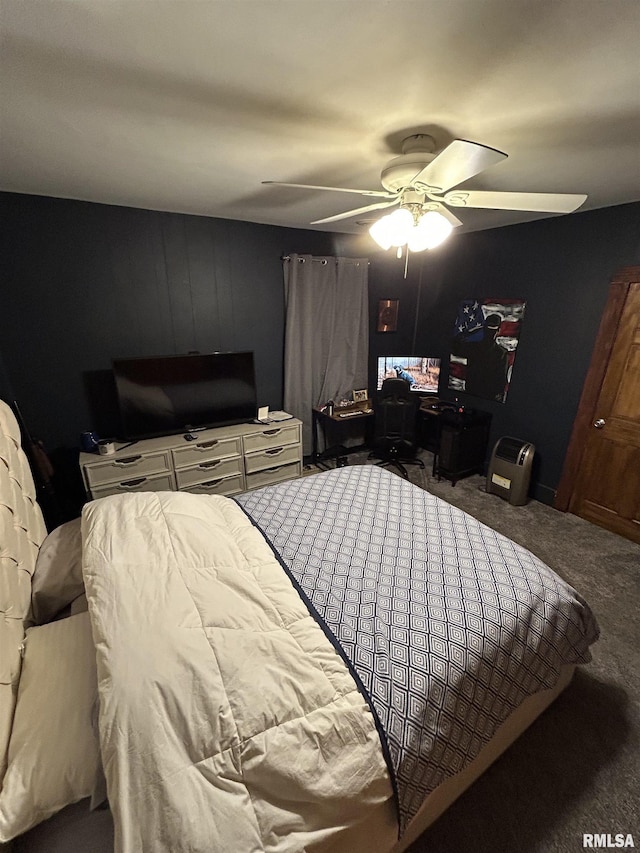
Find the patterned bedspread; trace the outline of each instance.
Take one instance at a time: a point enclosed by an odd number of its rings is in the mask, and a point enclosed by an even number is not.
[[[383,729],[383,747],[388,754],[397,789],[401,833],[431,790],[471,761],[508,715],[529,695],[555,685],[562,664],[589,662],[589,645],[598,638],[598,627],[588,605],[577,593],[531,553],[456,508],[378,466],[366,465],[343,468],[258,490],[236,498],[277,551],[287,569],[342,647],[364,688]]]

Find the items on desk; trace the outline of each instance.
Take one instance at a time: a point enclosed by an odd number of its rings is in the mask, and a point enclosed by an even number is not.
[[[312,430],[313,446],[312,459],[315,464],[323,468],[329,468],[328,462],[335,460],[338,468],[349,463],[347,453],[365,448],[367,439],[360,445],[349,443],[348,447],[334,441],[344,435],[351,441],[358,431],[367,434],[371,431],[373,409],[367,404],[369,401],[355,405],[350,402],[329,400],[323,405],[312,408]],[[318,449],[320,429],[324,439],[325,449],[320,453]],[[348,418],[356,418],[359,423],[351,422]],[[352,425],[357,428],[352,430]]]
[[[356,403],[352,400],[346,399],[342,399],[335,401],[332,399],[327,402],[323,405],[318,407],[318,410],[324,414],[331,416],[338,415],[341,410],[353,410],[355,406],[360,412],[362,409],[362,403],[366,404],[369,400],[366,398]],[[357,392],[361,394],[366,392]]]
[[[369,414],[374,410],[370,408],[360,409],[343,412],[338,413],[338,417],[343,418],[353,417],[356,416],[360,416],[364,414]]]
[[[435,397],[431,398],[428,397],[422,402],[420,407],[422,411],[432,411],[436,413],[453,412],[460,414],[469,413],[473,413],[473,409],[468,409],[456,399],[453,401],[441,400]]]
[[[364,407],[359,404],[357,408],[353,408],[353,403],[346,406],[343,404],[335,404],[333,400],[329,400],[324,406],[320,407],[319,412],[329,417],[350,418],[370,414],[374,411],[371,407]]]

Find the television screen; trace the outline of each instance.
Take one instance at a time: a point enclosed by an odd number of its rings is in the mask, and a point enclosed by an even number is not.
[[[416,356],[384,356],[378,358],[377,379],[377,390],[381,389],[384,378],[402,378],[408,380],[412,391],[427,394],[437,394],[438,388],[441,362],[440,358]]]
[[[112,360],[123,429],[123,437],[128,440],[186,431],[194,429],[248,422],[256,417],[257,407],[253,352],[169,356]]]

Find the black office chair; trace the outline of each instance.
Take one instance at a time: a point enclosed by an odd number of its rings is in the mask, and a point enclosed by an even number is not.
[[[403,379],[390,378],[383,381],[382,387],[374,401],[374,436],[372,442],[372,450],[368,457],[382,460],[376,464],[382,467],[393,466],[399,470],[404,478],[409,479],[405,465],[410,464],[417,465],[424,469],[424,462],[416,456],[418,451],[417,434],[418,430],[417,413],[420,402],[418,395],[411,392],[409,382]]]

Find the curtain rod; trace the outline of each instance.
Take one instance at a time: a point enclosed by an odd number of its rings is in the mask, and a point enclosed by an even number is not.
[[[325,266],[328,262],[326,258],[312,258],[312,261],[321,263]],[[291,256],[286,255],[281,258],[282,261],[290,261],[292,260]],[[302,257],[298,257],[297,259],[299,263],[304,263],[306,259]],[[336,260],[337,263],[337,259]]]
[[[326,265],[328,262],[327,258],[319,258],[313,257],[310,259],[314,262],[318,262],[324,265]],[[281,257],[281,261],[291,261],[292,257],[290,255],[286,255]],[[351,261],[356,263],[360,263],[362,261],[359,259],[352,259],[348,258],[343,260]],[[297,257],[298,262],[303,263],[307,260],[303,257]],[[338,263],[339,258],[335,257],[335,263]],[[367,261],[367,265],[369,266],[371,262]]]

